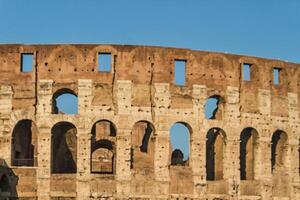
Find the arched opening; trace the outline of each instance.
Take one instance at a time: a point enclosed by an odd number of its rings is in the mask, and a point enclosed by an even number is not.
[[[225,150],[225,141],[226,137],[225,133],[222,129],[218,128],[212,128],[207,132],[206,149],[206,176],[207,180],[219,180],[223,179],[223,158]]]
[[[152,167],[154,163],[153,156],[154,158],[154,128],[152,124],[150,122],[146,121],[140,121],[136,123],[135,123],[132,130],[131,137],[132,146],[131,153],[131,168],[141,167],[146,168]]]
[[[51,167],[52,173],[76,173],[77,169],[77,131],[76,127],[72,124],[68,122],[59,122],[52,127],[51,132],[52,136],[51,145],[51,159],[52,163]]]
[[[257,144],[258,134],[256,130],[252,128],[248,127],[250,128],[246,128],[241,132],[240,139],[240,176],[241,180],[254,180],[255,166],[257,150]]]
[[[37,166],[37,129],[35,125],[32,121],[32,120],[25,119],[18,122],[15,126],[13,130],[11,144],[12,144],[11,153],[11,162],[12,166]]]
[[[76,94],[72,90],[65,88],[64,88],[55,92],[52,98],[52,114],[77,114],[78,112],[78,99]]]
[[[178,122],[171,126],[170,133],[171,149],[170,147],[171,153],[171,165],[176,165],[187,166],[189,165],[190,145],[190,141],[191,129],[189,125],[183,122]]]
[[[92,128],[91,151],[91,172],[94,173],[113,174],[115,170],[115,157],[116,149],[115,145],[116,137],[115,139],[116,133],[116,129],[113,123],[107,120],[100,120],[94,124]]]
[[[276,130],[273,134],[272,138],[271,147],[271,161],[272,171],[273,173],[276,172],[284,171],[285,170],[286,162],[285,164],[287,151],[288,150],[287,143],[288,136],[287,135],[284,131],[280,130]]]
[[[218,119],[218,120],[222,119],[222,114],[221,101],[221,97],[217,95],[212,95],[214,96],[210,96],[206,101],[204,106],[205,118],[208,119]]]
[[[6,174],[2,174],[0,177],[0,194],[3,193],[9,193],[10,191],[10,187],[9,180]]]

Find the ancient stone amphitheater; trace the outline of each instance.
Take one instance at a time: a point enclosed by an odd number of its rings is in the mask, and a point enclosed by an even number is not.
[[[0,45],[0,199],[82,200],[99,199],[231,199],[257,200],[286,199],[295,200],[300,199],[299,159],[300,120],[299,115],[300,65],[282,61],[246,56],[173,48],[142,46],[110,45]],[[190,136],[188,160],[183,160],[181,151],[173,149],[170,140],[170,127],[175,123],[180,123],[188,128]],[[56,98],[65,93],[74,94],[78,99],[78,114],[71,115],[59,112],[56,103]],[[210,118],[205,117],[205,102],[211,98],[217,99],[217,107]],[[174,77],[176,62],[184,62],[185,74],[181,74],[183,82],[177,83]],[[100,55],[110,55],[110,69],[102,71],[98,66]],[[33,58],[33,68],[29,71],[22,69],[23,59],[27,54]],[[249,74],[243,71],[247,66]]]

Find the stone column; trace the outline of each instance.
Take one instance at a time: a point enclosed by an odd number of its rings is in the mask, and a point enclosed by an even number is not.
[[[224,173],[224,179],[227,180],[228,184],[228,194],[236,199],[239,193],[239,182],[240,184],[239,175],[240,171],[239,170],[239,138],[235,136],[238,132],[237,133],[238,130],[232,127],[227,129],[231,131],[230,132],[229,135],[227,132],[227,138],[225,142],[226,144],[225,154],[223,159],[224,165],[224,169],[223,167]]]
[[[226,121],[227,127],[225,131],[231,131],[226,133],[227,137],[226,142],[225,158],[224,167],[224,179],[227,179],[229,188],[228,191],[230,196],[237,198],[239,192],[240,176],[239,163],[240,163],[239,159],[240,133],[240,126],[239,126],[241,118],[240,109],[240,99],[239,88],[235,87],[228,86],[226,92],[227,102],[226,100],[225,114],[224,121]]]
[[[261,191],[262,199],[266,200],[271,199],[272,199],[272,182],[271,163],[271,142],[269,138],[267,137],[260,137],[259,142],[259,147],[261,151],[261,159],[260,170],[261,174],[259,175],[259,179],[261,182]]]
[[[206,137],[206,132],[201,125],[202,125],[205,117],[204,112],[204,106],[206,98],[206,86],[202,85],[193,85],[193,110],[195,117],[197,126],[197,130],[193,130],[191,149],[192,147],[191,165],[193,172],[194,190],[194,194],[195,198],[203,197],[206,192],[206,175],[205,165],[206,165],[205,161],[206,153],[205,155]]]
[[[168,198],[169,190],[169,162],[170,158],[169,135],[168,109],[170,104],[169,83],[155,83],[154,86],[155,93],[154,94],[154,102],[153,117],[154,125],[156,128],[155,152],[154,159],[154,166],[156,185],[156,194],[163,198]]]
[[[299,166],[299,139],[300,137],[298,136],[299,132],[298,122],[299,120],[298,96],[298,94],[294,93],[288,93],[289,111],[289,124],[290,128],[289,139],[289,152],[290,154],[287,165],[286,165],[289,169],[289,174],[291,182],[290,183],[291,187],[291,191],[290,195],[291,199],[299,199],[300,197],[300,191]]]
[[[38,153],[37,158],[38,162],[37,175],[37,193],[38,199],[46,200],[50,200],[50,189],[51,167],[51,128],[49,124],[49,118],[52,111],[52,86],[53,80],[39,80],[37,88],[38,93],[37,94],[37,110],[36,117],[37,121],[36,122],[38,129],[38,147],[37,149]]]
[[[131,116],[131,81],[124,81],[118,80],[116,86],[116,96],[115,96],[117,104],[118,119],[117,128],[118,126],[116,149],[116,172],[117,190],[117,194],[118,198],[128,198],[130,195],[130,187],[131,173],[130,169],[131,163],[131,131],[132,127],[130,127],[131,121],[132,121]]]
[[[91,157],[90,159],[91,153],[91,138],[90,129],[86,128],[78,128],[77,137],[77,188],[77,199],[80,200],[89,200],[90,194],[90,165]]]
[[[37,107],[36,105],[37,111],[37,119],[38,117],[39,116],[45,116],[51,114],[52,110],[52,88],[53,80],[40,80],[38,81],[37,92]]]
[[[37,195],[39,200],[50,200],[50,187],[51,167],[51,128],[43,125],[38,124],[39,133],[38,134],[38,156],[37,161],[38,159],[37,176]]]
[[[91,112],[91,106],[93,97],[92,92],[92,80],[86,79],[79,79],[78,82],[78,114],[82,115],[87,114]]]
[[[10,116],[12,109],[12,98],[13,92],[11,86],[5,85],[1,85],[0,88],[0,111],[1,109],[0,116],[0,131],[1,129],[0,136],[0,158],[4,159],[6,162],[6,164],[10,165],[11,163],[11,142],[13,127],[10,127],[9,123],[10,121]]]

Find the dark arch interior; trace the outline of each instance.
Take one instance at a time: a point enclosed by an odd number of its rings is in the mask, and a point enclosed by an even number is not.
[[[116,134],[116,130],[115,125],[111,122],[107,120],[100,120],[94,124],[92,128],[91,149],[91,172],[93,173],[112,174],[114,173],[115,165],[114,167],[115,161],[115,144],[114,142]]]
[[[285,153],[285,147],[287,140],[287,136],[285,132],[280,130],[276,130],[278,131],[275,131],[272,137],[271,146],[271,166],[272,172],[273,172],[275,168],[283,167],[284,163]]]
[[[224,142],[222,137],[225,135],[223,130],[219,128],[213,128],[208,131],[207,135],[206,146],[206,172],[207,180],[218,180],[223,179],[223,154]]]
[[[37,151],[36,152],[37,144],[37,130],[34,124],[31,120],[22,120],[17,123],[13,130],[12,137],[12,153],[11,162],[13,166],[35,166],[37,161],[37,155],[36,157]]]
[[[241,180],[250,180],[254,179],[254,165],[255,157],[254,159],[255,153],[255,149],[257,134],[256,130],[252,128],[245,128],[242,132],[240,136],[240,176]]]
[[[77,159],[77,132],[76,127],[72,124],[68,122],[60,122],[55,125],[54,126],[51,131],[52,135],[51,145],[52,153],[52,173],[76,173],[77,169],[76,163]]]

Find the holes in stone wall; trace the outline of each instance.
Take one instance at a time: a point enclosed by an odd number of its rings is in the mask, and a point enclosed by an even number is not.
[[[177,60],[176,58],[174,65],[174,81],[176,85],[180,86],[184,86],[186,82],[186,60]]]
[[[225,140],[226,136],[224,131],[222,129],[218,128],[212,128],[207,132],[206,149],[206,175],[207,180],[219,180],[223,179],[223,160],[225,149]]]
[[[245,63],[243,63],[242,66],[242,80],[246,81],[250,81],[251,77],[251,64]]]
[[[276,131],[275,131],[272,137],[271,146],[271,161],[272,173],[276,173],[279,172],[279,174],[281,170],[285,170],[285,165],[287,150],[288,150],[287,143],[288,136],[287,135],[284,131],[278,130]]]
[[[51,132],[52,139],[51,140],[51,172],[54,173],[76,173],[77,169],[77,131],[76,127],[72,124],[68,122],[59,122],[52,127]]]
[[[36,166],[37,164],[37,129],[34,123],[30,120],[20,120],[16,125],[13,130],[12,137],[12,147],[11,164],[14,166]]]
[[[21,67],[21,72],[32,72],[34,63],[33,53],[22,53],[21,56],[21,64],[20,69]]]
[[[208,119],[218,119],[218,120],[222,119],[222,111],[220,101],[221,103],[221,97],[217,95],[214,95],[210,97],[206,100],[206,102],[204,106],[205,118]]]
[[[280,83],[280,76],[281,68],[279,68],[275,67],[274,69],[273,67],[273,84],[275,85],[279,85]]]
[[[77,114],[78,112],[78,99],[76,95],[72,90],[65,88],[63,88],[54,93],[52,100],[52,114]]]
[[[254,180],[255,167],[256,159],[255,155],[257,155],[257,142],[258,134],[256,130],[252,128],[245,128],[242,132],[240,136],[240,176],[241,180]]]
[[[115,156],[116,150],[115,143],[116,129],[113,123],[107,120],[100,120],[94,124],[92,128],[91,149],[91,173],[113,174],[115,170]]]
[[[186,165],[188,166],[190,151],[190,143],[191,129],[189,125],[183,122],[177,122],[171,127],[170,132],[170,139],[171,143],[170,148],[172,153],[171,156],[171,165],[179,165],[183,166]]]
[[[99,54],[98,52],[98,72],[110,72],[111,70],[111,62],[112,58],[111,57],[111,53],[104,52],[100,52]]]

